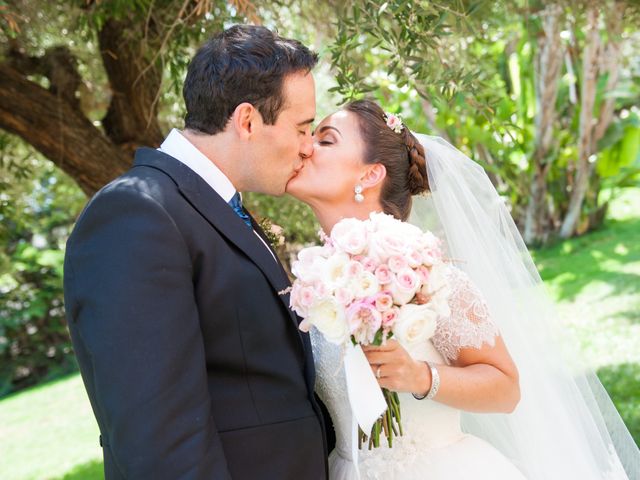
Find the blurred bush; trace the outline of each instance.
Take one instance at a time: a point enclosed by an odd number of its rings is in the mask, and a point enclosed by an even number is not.
[[[10,162],[5,156],[0,162],[0,396],[75,369],[75,362],[64,316],[62,283],[64,250],[64,244],[77,215],[86,199],[76,185],[50,162],[29,153],[22,156],[12,154]]]

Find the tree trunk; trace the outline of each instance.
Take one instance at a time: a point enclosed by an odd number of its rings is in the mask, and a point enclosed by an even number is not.
[[[599,71],[607,76],[607,83],[604,92],[612,92],[618,84],[621,50],[621,37],[625,6],[625,2],[614,2],[613,6],[608,12],[606,20],[607,40],[606,48],[601,47],[599,34],[595,41],[595,54],[590,59],[591,64],[587,65],[587,49],[585,55],[582,107],[585,108],[585,88],[589,87],[588,93],[592,96],[586,99],[590,104],[590,115],[588,121],[581,110],[578,171],[568,210],[560,232],[562,238],[567,238],[576,233],[580,234],[602,221],[603,217],[602,212],[607,208],[597,209],[598,188],[599,183],[592,178],[595,170],[595,163],[592,158],[597,151],[597,143],[604,135],[614,118],[615,98],[611,97],[605,97],[600,106],[598,118],[595,122],[592,116],[595,101],[597,76]],[[594,214],[589,217],[587,224],[582,225],[578,222],[586,197],[592,199],[588,202],[594,208]],[[595,75],[587,86],[587,66],[590,74]],[[589,185],[595,186],[596,190],[587,196]],[[596,11],[594,6],[589,12],[590,26],[591,24],[591,12]],[[590,30],[587,36],[588,42],[594,32]],[[586,125],[582,122],[589,122],[588,127],[583,129]],[[597,32],[597,17],[594,25]]]
[[[576,175],[572,190],[567,212],[560,230],[560,237],[565,238],[572,236],[576,230],[581,213],[583,203],[595,163],[591,160],[593,139],[593,113],[595,101],[600,47],[600,38],[598,29],[599,11],[597,5],[589,5],[587,12],[586,44],[583,57],[583,73],[581,93],[581,104],[579,133],[578,156],[576,167]]]
[[[134,23],[128,20],[118,21],[111,19],[106,21],[99,34],[100,53],[109,78],[112,96],[108,111],[102,122],[106,132],[110,139],[130,154],[140,145],[158,146],[163,137],[157,120],[159,98],[161,85],[161,71],[156,63],[148,64],[153,60],[142,54],[142,41]]]
[[[546,178],[552,162],[551,154],[554,141],[553,133],[557,115],[556,104],[559,82],[562,69],[563,55],[562,41],[560,35],[562,28],[562,9],[557,5],[550,5],[540,13],[543,19],[543,31],[539,37],[539,45],[536,56],[536,79],[535,84],[537,109],[535,121],[536,131],[535,135],[536,141],[535,149],[532,156],[533,169],[530,187],[529,202],[526,209],[524,231],[524,239],[527,244],[546,241],[549,231],[549,214],[546,199],[547,195]]]
[[[605,89],[606,93],[612,92],[616,87],[618,83],[621,52],[621,37],[624,12],[626,6],[624,2],[615,2],[613,7],[609,12],[606,23],[608,39],[605,52],[602,56],[602,64],[600,68],[601,72],[607,75],[607,83]],[[614,117],[615,97],[605,97],[600,108],[599,118],[594,130],[592,147],[592,151],[596,151],[596,144],[603,137]]]

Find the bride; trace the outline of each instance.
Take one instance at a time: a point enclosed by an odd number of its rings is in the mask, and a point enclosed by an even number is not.
[[[434,336],[420,346],[401,345],[394,340],[381,347],[367,347],[365,353],[380,386],[400,393],[404,435],[394,441],[393,448],[353,449],[352,417],[346,390],[341,347],[329,343],[313,329],[311,333],[317,372],[316,390],[330,412],[336,433],[336,446],[329,459],[330,480],[371,479],[488,479],[497,480],[640,479],[640,453],[595,375],[582,373],[565,360],[567,352],[556,347],[561,333],[554,330],[553,312],[536,270],[509,213],[481,167],[439,138],[412,134],[398,117],[388,116],[376,103],[361,99],[324,119],[314,131],[314,153],[286,187],[289,194],[310,205],[326,233],[342,218],[368,219],[370,213],[381,211],[435,232],[444,242],[452,266],[449,270],[451,316],[439,319]]]

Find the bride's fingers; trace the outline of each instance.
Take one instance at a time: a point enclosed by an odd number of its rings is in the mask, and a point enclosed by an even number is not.
[[[394,376],[385,376],[381,375],[381,376],[378,380],[378,384],[383,388],[393,391],[401,391],[403,390],[402,386],[402,382]]]
[[[365,355],[369,363],[373,365],[384,364],[389,363],[393,361],[394,357],[386,352],[365,352]]]
[[[370,364],[371,369],[374,374],[376,378],[391,377],[396,377],[401,378],[405,375],[405,371],[401,366],[394,364]]]
[[[395,350],[400,346],[397,340],[392,340],[387,341],[385,345],[375,346],[377,345],[371,345],[363,346],[362,348],[364,352],[380,352],[391,351]]]
[[[387,375],[384,373],[384,369],[382,365],[371,365],[371,369],[374,375],[379,381]]]

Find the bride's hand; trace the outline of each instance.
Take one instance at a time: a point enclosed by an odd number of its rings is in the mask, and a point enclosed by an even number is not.
[[[429,367],[423,362],[414,360],[404,348],[395,340],[388,340],[384,346],[365,346],[363,350],[377,379],[380,386],[392,391],[413,393],[417,395],[424,395],[431,388],[431,373]]]

